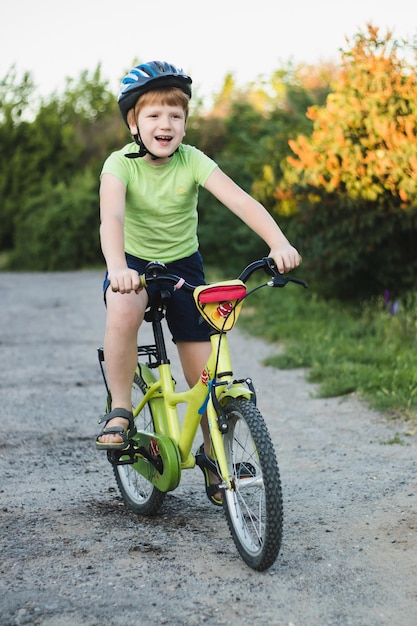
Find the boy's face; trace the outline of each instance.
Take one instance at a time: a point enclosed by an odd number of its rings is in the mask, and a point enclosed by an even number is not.
[[[185,114],[182,106],[174,106],[163,104],[153,104],[142,107],[139,113],[136,121],[137,125],[128,124],[132,135],[137,134],[138,129],[143,143],[150,152],[161,159],[168,158],[173,154],[180,144],[185,134]],[[144,158],[151,163],[156,164],[147,154]],[[159,160],[158,164],[164,163]]]

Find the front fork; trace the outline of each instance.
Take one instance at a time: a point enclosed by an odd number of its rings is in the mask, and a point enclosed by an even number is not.
[[[228,426],[227,416],[223,410],[223,406],[228,397],[244,397],[255,401],[254,388],[250,379],[236,381],[232,379],[233,374],[230,353],[226,334],[215,334],[211,335],[212,355],[207,364],[207,374],[211,379],[208,384],[209,392],[207,407],[207,417],[214,454],[226,489],[232,489],[232,481],[231,470],[228,465],[224,443],[223,435],[227,432]],[[215,371],[215,380],[210,374]]]

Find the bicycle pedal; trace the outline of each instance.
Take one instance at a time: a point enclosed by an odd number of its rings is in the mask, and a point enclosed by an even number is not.
[[[120,450],[107,450],[107,459],[113,466],[118,465],[122,465],[133,464],[136,460],[134,447],[131,442],[126,449]]]

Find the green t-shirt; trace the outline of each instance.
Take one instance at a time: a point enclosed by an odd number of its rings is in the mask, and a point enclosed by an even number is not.
[[[168,163],[160,166],[152,166],[142,158],[129,159],[124,154],[138,151],[136,143],[130,143],[122,149],[111,154],[104,163],[102,173],[110,173],[119,178],[126,186],[126,200],[124,233],[125,239],[125,252],[146,260],[158,260],[166,263],[189,256],[198,250],[197,226],[198,222],[197,206],[199,185],[204,186],[216,163],[195,147],[181,144]]]

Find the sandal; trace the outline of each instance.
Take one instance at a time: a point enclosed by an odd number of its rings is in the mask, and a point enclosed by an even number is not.
[[[122,408],[115,408],[99,420],[99,423],[104,423],[102,430],[96,438],[96,448],[103,450],[123,450],[129,446],[129,441],[137,432],[133,418],[133,413]],[[129,424],[128,428],[126,429],[121,426],[113,426],[106,428],[108,422],[116,417],[128,420]],[[123,441],[111,443],[107,442],[101,442],[97,439],[106,434],[116,434],[120,435]]]
[[[211,483],[210,473],[215,474],[220,479],[216,465],[213,459],[204,453],[204,442],[198,450],[195,458],[196,460],[196,464],[199,466],[203,473],[205,481],[205,488],[207,496],[211,503],[217,506],[223,506],[223,500],[215,497],[221,489],[221,483]]]

